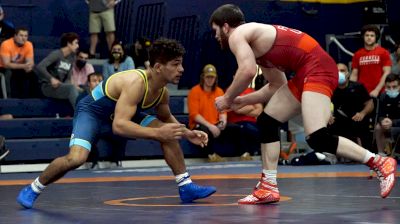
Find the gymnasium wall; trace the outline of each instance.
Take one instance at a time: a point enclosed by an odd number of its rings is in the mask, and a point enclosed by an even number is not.
[[[215,8],[222,4],[231,3],[239,5],[245,13],[247,21],[252,21],[283,25],[301,30],[310,34],[325,48],[325,34],[340,34],[357,32],[364,23],[377,21],[381,19],[367,13],[373,5],[385,3],[386,21],[385,32],[391,35],[396,41],[399,37],[400,17],[396,14],[400,6],[400,1],[393,0],[379,1],[346,0],[296,1],[264,1],[234,0],[230,1],[216,0],[212,1],[190,0],[124,0],[116,7],[117,23],[117,37],[126,44],[131,43],[138,37],[145,36],[154,39],[161,36],[178,39],[183,43],[187,50],[184,63],[185,73],[178,88],[187,89],[198,83],[200,70],[205,63],[212,63],[216,65],[220,77],[219,82],[222,87],[227,87],[236,68],[236,64],[230,52],[220,50],[214,39],[208,23],[209,16]],[[12,21],[16,27],[21,26],[29,27],[30,33],[30,38],[35,47],[36,61],[40,60],[53,49],[59,47],[59,36],[64,32],[76,31],[81,37],[81,45],[88,47],[88,7],[84,0],[2,0],[0,2],[6,13],[6,19]],[[354,52],[362,43],[358,37],[345,41],[346,47]],[[332,55],[337,61],[346,61],[350,59],[334,49]],[[102,44],[99,48],[99,52],[106,52],[104,39]],[[340,5],[336,2],[346,3]]]

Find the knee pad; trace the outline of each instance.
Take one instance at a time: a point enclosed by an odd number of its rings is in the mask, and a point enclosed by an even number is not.
[[[266,114],[267,113],[263,112],[257,117],[257,126],[259,130],[260,138],[261,143],[270,143],[278,141],[280,141],[280,127],[283,123],[279,121]]]
[[[317,152],[327,152],[332,154],[336,154],[339,140],[338,136],[333,135],[329,133],[327,128],[325,127],[324,127],[312,133],[308,136],[306,137],[306,141],[313,150]]]

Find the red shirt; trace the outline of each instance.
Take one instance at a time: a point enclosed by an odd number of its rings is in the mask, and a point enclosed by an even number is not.
[[[251,122],[256,123],[256,119],[255,117],[239,114],[236,113],[232,111],[229,111],[227,117],[228,115],[228,119],[227,119],[229,123],[235,123],[244,121],[248,121]],[[240,94],[241,95],[245,95],[250,93],[255,91],[251,88],[247,88],[245,91]]]
[[[368,92],[373,91],[379,83],[381,78],[383,74],[383,67],[392,65],[389,52],[385,49],[380,46],[376,46],[373,50],[368,50],[364,48],[357,51],[354,55],[352,59],[352,69],[358,69],[358,82],[362,83],[366,88]]]

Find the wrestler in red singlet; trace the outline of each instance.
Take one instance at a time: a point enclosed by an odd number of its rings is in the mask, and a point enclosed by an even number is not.
[[[301,93],[304,91],[309,91],[318,92],[331,97],[334,90],[337,86],[338,82],[338,70],[335,62],[320,46],[318,42],[304,32],[278,25],[274,25],[277,32],[274,44],[266,54],[258,58],[257,59],[257,63],[267,68],[275,67],[285,72],[292,71],[297,74],[287,83],[291,91],[300,102],[301,99]]]

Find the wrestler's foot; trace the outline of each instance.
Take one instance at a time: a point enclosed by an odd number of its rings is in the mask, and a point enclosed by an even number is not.
[[[21,190],[17,198],[17,202],[25,208],[29,209],[32,208],[35,201],[39,195],[39,193],[34,192],[31,186],[32,185],[29,185],[27,186]]]
[[[279,191],[277,186],[261,180],[259,185],[256,187],[252,193],[244,198],[238,200],[238,204],[262,204],[278,202],[280,200],[280,196]]]
[[[374,156],[376,157],[370,159],[367,164],[369,166],[375,171],[380,182],[381,194],[381,198],[386,198],[390,193],[394,186],[395,182],[395,173],[397,169],[397,164],[396,160],[390,157],[383,157],[379,155]]]
[[[197,199],[200,199],[205,198],[211,195],[216,192],[216,188],[212,186],[203,186],[197,185],[194,183],[190,183],[179,187],[179,194],[182,202],[187,203],[189,203]]]

